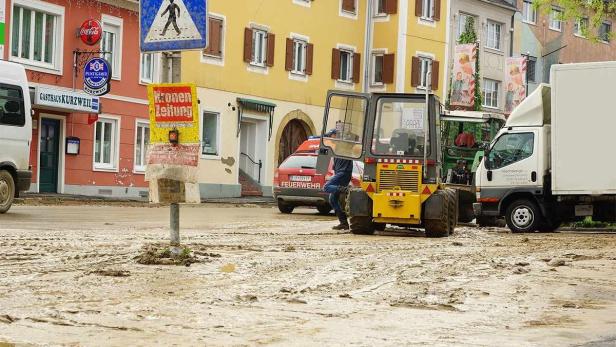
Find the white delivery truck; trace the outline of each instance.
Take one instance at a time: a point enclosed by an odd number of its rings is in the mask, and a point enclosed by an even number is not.
[[[594,221],[616,222],[616,62],[553,65],[551,69],[551,85],[542,84],[515,109],[491,145],[476,173],[477,202],[473,207],[478,216],[504,216],[509,227],[514,232],[554,231],[565,221],[579,220],[591,215]]]
[[[29,89],[24,66],[8,62],[0,61],[0,214],[8,211],[19,192],[29,190],[32,174],[29,164],[30,146],[32,135],[32,121]]]

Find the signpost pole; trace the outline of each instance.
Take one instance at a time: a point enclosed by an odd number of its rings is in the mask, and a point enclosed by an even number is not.
[[[180,213],[180,208],[178,203],[170,203],[170,238],[171,252],[180,254],[179,245],[180,247],[180,233],[179,235],[180,227],[180,223],[179,219]]]

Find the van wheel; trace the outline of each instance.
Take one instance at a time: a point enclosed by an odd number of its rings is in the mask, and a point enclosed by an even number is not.
[[[505,217],[507,225],[513,233],[523,233],[536,231],[542,223],[540,211],[536,203],[529,200],[521,199],[523,200],[516,200],[507,208]]]
[[[15,184],[12,175],[8,171],[4,170],[0,170],[0,214],[6,213],[12,205],[15,195]]]
[[[281,213],[285,214],[289,214],[293,212],[294,208],[294,206],[288,205],[281,201],[278,201],[278,208]]]

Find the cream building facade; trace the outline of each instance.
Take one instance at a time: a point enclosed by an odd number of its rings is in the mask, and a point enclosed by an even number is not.
[[[203,52],[184,52],[181,58],[181,81],[197,83],[202,129],[202,154],[200,164],[200,190],[203,198],[234,197],[242,195],[242,183],[252,182],[244,187],[244,194],[254,194],[247,186],[256,184],[263,195],[270,196],[275,168],[308,136],[320,134],[326,93],[330,89],[357,91],[423,93],[428,69],[434,69],[430,83],[441,98],[448,82],[443,69],[447,66],[448,14],[448,0],[290,0],[238,1],[210,0],[209,5],[210,46]]]

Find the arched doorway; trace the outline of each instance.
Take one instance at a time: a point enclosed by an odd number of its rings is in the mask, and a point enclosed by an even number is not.
[[[309,128],[307,124],[302,121],[298,119],[293,119],[287,123],[282,132],[279,143],[278,162],[278,166],[299,147],[304,141],[308,139],[309,133],[308,135]]]

